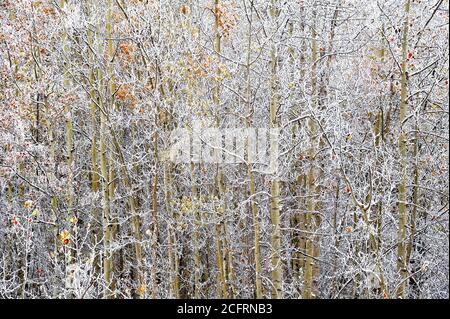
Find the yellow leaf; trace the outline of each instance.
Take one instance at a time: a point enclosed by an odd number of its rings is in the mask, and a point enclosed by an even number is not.
[[[60,231],[59,238],[63,243],[67,241],[70,237],[70,235],[69,231],[65,230],[64,229],[61,233]]]
[[[146,291],[146,287],[143,285],[138,288],[138,293],[140,297],[143,297]]]
[[[28,209],[32,207],[33,205],[33,201],[29,200],[28,200],[24,203],[24,207]]]

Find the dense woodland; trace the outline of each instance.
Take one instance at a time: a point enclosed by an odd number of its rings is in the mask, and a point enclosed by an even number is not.
[[[448,0],[0,0],[0,298],[380,298],[449,298],[449,96]],[[195,124],[222,132],[234,129],[267,129],[279,131],[278,140],[267,148],[276,151],[276,170],[269,170],[266,163],[250,160],[250,147],[244,148],[244,160],[233,162],[173,161],[171,133],[180,128],[191,133]]]

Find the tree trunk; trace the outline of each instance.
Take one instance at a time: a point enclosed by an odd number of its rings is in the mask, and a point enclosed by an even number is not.
[[[408,273],[408,265],[406,264],[407,250],[406,248],[407,232],[407,166],[408,155],[407,154],[407,139],[405,129],[405,122],[408,111],[408,100],[407,102],[408,88],[407,63],[408,47],[409,18],[410,10],[410,0],[406,0],[405,7],[405,18],[403,26],[402,47],[401,82],[400,118],[401,132],[399,138],[400,170],[399,199],[399,218],[398,239],[397,270],[400,276],[400,281],[397,290],[397,297],[402,299],[406,297],[406,289]]]

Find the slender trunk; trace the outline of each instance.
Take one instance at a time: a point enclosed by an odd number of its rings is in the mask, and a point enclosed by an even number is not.
[[[108,153],[107,126],[108,116],[110,109],[106,103],[100,97],[99,101],[100,113],[100,135],[99,139],[100,157],[100,169],[102,180],[102,193],[103,235],[104,244],[103,261],[103,274],[105,282],[103,297],[108,299],[113,297],[113,292],[111,288],[113,273],[112,252],[111,254],[112,229],[110,211],[110,179],[108,157]],[[99,86],[103,88],[104,84],[102,80],[103,76],[103,72],[99,69],[97,73],[97,77],[101,82]],[[108,1],[107,24],[108,26],[111,5],[110,1]],[[103,48],[99,42],[99,53]],[[97,4],[97,9],[99,9],[99,4]]]
[[[194,299],[201,299],[201,267],[202,269],[201,260],[201,256],[199,248],[199,230],[201,226],[201,213],[197,211],[197,207],[194,206],[194,230],[193,241],[194,241],[193,245],[194,253],[194,268],[195,266],[194,275]],[[192,191],[193,195],[196,200],[198,199],[198,188],[196,183],[195,172],[195,164],[191,162],[191,171]]]
[[[315,168],[316,144],[318,130],[316,120],[311,117],[308,122],[308,125],[310,137],[310,143],[309,154],[310,166],[307,181],[308,194],[306,220],[305,227],[306,233],[306,256],[303,298],[306,299],[310,299],[316,297],[313,291],[314,269],[314,257],[315,253],[314,244],[314,238],[313,234],[314,230],[316,209],[316,172]],[[317,108],[317,69],[316,62],[318,53],[317,47],[316,16],[316,8],[314,8],[313,14],[312,37],[312,56],[311,54],[312,67],[311,84],[312,108]]]
[[[410,0],[406,0],[405,7],[405,18],[403,28],[402,44],[401,85],[400,119],[401,132],[399,138],[400,168],[399,201],[399,217],[398,238],[397,269],[400,276],[400,282],[397,291],[397,297],[402,299],[406,297],[406,290],[408,271],[406,262],[407,252],[407,245],[406,241],[407,237],[407,161],[407,139],[405,129],[404,131],[406,117],[408,112],[408,103],[407,99],[408,91],[407,65],[408,45],[409,20],[410,8]]]
[[[92,121],[91,122],[92,126],[91,141],[91,189],[94,194],[97,194],[100,190],[100,175],[97,143],[98,133],[98,126],[97,124],[98,118],[97,97],[95,87],[96,76],[94,66],[94,53],[89,49],[89,65],[91,69],[90,72],[89,82],[90,90],[90,109]],[[96,246],[100,242],[101,224],[101,213],[97,207],[92,208],[92,217],[95,221],[94,226],[94,242]],[[93,261],[92,261],[95,273],[100,275],[101,271],[100,261],[96,253]],[[92,50],[94,47],[94,33],[90,28],[88,31],[88,45]],[[90,1],[86,4],[89,16],[91,13],[91,8],[92,4]]]
[[[255,282],[255,295],[257,299],[263,299],[263,291],[261,273],[261,260],[260,237],[260,229],[259,212],[256,200],[256,187],[252,164],[250,162],[247,168],[250,187],[250,202],[253,221],[254,250]],[[247,110],[249,114],[247,118],[247,127],[251,128],[251,122],[250,115],[252,112],[252,99],[251,76],[251,63],[252,41],[252,26],[253,8],[250,8],[249,19],[248,44],[247,48],[246,75],[246,90]]]
[[[170,287],[171,297],[178,299],[180,298],[179,269],[179,259],[177,251],[177,247],[176,234],[175,234],[177,223],[177,219],[173,211],[171,206],[172,196],[169,186],[171,185],[171,179],[170,177],[172,164],[171,163],[167,163],[164,168],[164,181],[165,203],[168,216],[173,216],[172,222],[168,224],[168,229],[167,233],[169,246],[168,249],[168,253],[170,270]]]
[[[67,214],[68,218],[74,217],[73,204],[74,206],[74,191],[73,187],[74,179],[74,153],[73,132],[72,109],[70,103],[66,103],[64,107],[66,130],[66,164],[68,169],[67,174],[68,174],[67,179]],[[63,83],[65,88],[68,89],[70,84],[68,69],[69,53],[68,36],[66,31],[64,31],[62,37],[62,44],[65,61],[64,62]],[[70,264],[75,256],[76,249],[74,249],[68,253],[68,261]],[[76,225],[73,225],[72,236],[76,239]],[[65,0],[61,0],[60,5],[63,10],[65,6]]]
[[[418,125],[416,125],[416,129],[415,136],[413,151],[414,165],[413,180],[414,182],[412,198],[413,198],[411,219],[410,226],[410,234],[409,243],[407,249],[407,257],[406,264],[409,265],[410,260],[414,245],[415,237],[416,235],[418,211],[419,199],[420,194],[419,193],[419,175],[418,142],[419,137],[418,134]]]
[[[278,175],[277,167],[276,163],[278,162],[278,143],[277,138],[278,132],[278,123],[277,114],[279,105],[278,100],[278,80],[277,76],[278,62],[278,55],[276,43],[272,43],[271,64],[272,68],[271,87],[270,118],[270,140],[271,160],[273,172],[272,172],[270,208],[271,224],[272,232],[271,236],[272,252],[272,257],[271,261],[272,265],[272,298],[276,299],[282,297],[282,275],[281,248],[280,217],[279,199],[280,193],[280,187],[277,175]],[[272,0],[272,7],[270,13],[272,19],[275,20],[279,17],[280,11],[277,7],[278,3],[277,0]],[[279,21],[273,21],[271,22],[277,25]]]
[[[158,271],[157,256],[158,258],[157,250],[158,252],[159,235],[158,212],[158,173],[156,165],[154,180],[152,190],[152,220],[151,243],[152,265],[151,273],[152,285],[152,298],[156,299],[158,295],[158,286],[157,281]],[[158,147],[157,145],[158,141],[158,137],[156,134],[155,139],[155,159],[158,164],[159,162],[158,151]]]
[[[226,263],[227,257],[224,252],[228,250],[224,246],[224,230],[223,217],[225,210],[221,213],[217,213],[216,238],[216,255],[218,271],[218,290],[220,298],[228,298],[228,275],[227,270],[228,268]],[[214,11],[215,15],[214,32],[214,49],[217,53],[221,54],[221,35],[219,30],[220,8],[220,0],[213,0]],[[218,164],[216,168],[216,188],[219,198],[222,198],[224,193],[224,176],[222,168]],[[218,118],[220,99],[220,82],[216,81],[213,91],[213,100],[215,107],[216,126],[219,127],[219,116]],[[220,77],[220,68],[217,71],[217,77]]]
[[[304,208],[306,204],[305,198],[307,185],[307,176],[305,173],[304,156],[300,154],[298,160],[298,166],[299,176],[298,174],[295,187],[299,198],[297,203],[298,211],[294,217],[294,226],[298,231],[294,239],[295,252],[293,258],[293,271],[296,281],[301,281],[304,276],[304,270],[306,259],[306,235],[305,231],[306,223],[306,215],[304,212]],[[306,70],[305,66],[307,62],[306,60],[307,42],[303,39],[301,43],[299,58],[300,62],[300,78],[302,82],[306,75]],[[302,5],[300,9],[300,33],[303,37],[305,34],[305,23],[306,19],[304,6]],[[300,114],[304,111],[305,105],[301,104],[297,114]],[[303,99],[305,96],[305,92],[301,91],[299,93]],[[299,126],[296,126],[295,133],[299,132]],[[301,84],[298,88],[302,88]]]

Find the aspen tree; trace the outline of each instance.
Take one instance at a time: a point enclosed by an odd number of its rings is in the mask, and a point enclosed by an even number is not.
[[[66,124],[66,150],[68,174],[67,183],[68,187],[67,192],[67,214],[68,218],[74,217],[73,204],[74,206],[74,191],[73,187],[74,179],[74,142],[73,123],[72,119],[73,113],[70,103],[66,103],[64,107],[65,118]],[[62,37],[63,52],[65,56],[64,67],[64,86],[66,89],[69,88],[70,83],[68,71],[69,49],[67,30],[64,30]],[[67,1],[61,0],[60,5],[63,10]],[[69,263],[71,263],[72,254],[70,252],[69,257]]]
[[[194,268],[195,266],[194,275],[194,299],[201,299],[201,267],[202,269],[201,261],[201,257],[199,249],[199,229],[201,226],[201,218],[200,214],[194,205],[194,213],[193,211],[195,221],[194,224],[194,233],[193,237],[194,243]],[[191,171],[192,191],[194,198],[198,199],[199,194],[198,193],[198,188],[196,184],[195,173],[195,164],[191,162]]]
[[[401,85],[400,92],[400,128],[401,130],[398,142],[399,143],[400,165],[399,201],[399,219],[398,236],[397,269],[400,276],[400,281],[397,290],[397,298],[405,298],[406,296],[408,270],[407,259],[407,245],[406,241],[407,237],[407,161],[408,157],[407,152],[407,138],[405,130],[405,121],[408,115],[408,76],[407,72],[409,21],[411,2],[410,0],[405,0],[405,15],[403,24],[402,43]]]
[[[307,174],[304,173],[305,168],[304,161],[304,156],[300,154],[298,161],[298,166],[299,174],[296,181],[296,190],[299,197],[297,206],[299,211],[295,215],[293,219],[295,229],[299,228],[294,238],[294,242],[295,252],[293,256],[293,271],[296,278],[298,280],[305,265],[306,239],[306,234],[305,230],[306,224],[306,215],[303,211],[303,207],[307,205],[304,199],[306,194],[305,191],[307,187]],[[301,81],[306,78],[306,57],[307,45],[306,40],[302,39],[301,42],[299,57],[299,72]],[[305,35],[306,16],[304,4],[300,6],[300,20],[299,30],[301,35]],[[303,111],[304,105],[300,104],[299,115]],[[297,92],[301,97],[305,97],[305,92]],[[295,130],[298,134],[299,129],[296,125]]]
[[[223,298],[228,298],[228,278],[229,278],[227,261],[229,258],[225,244],[226,243],[225,230],[226,225],[223,221],[225,209],[222,212],[218,210],[217,215],[218,221],[216,227],[216,253],[218,272],[218,281],[220,284],[219,295]],[[213,5],[215,18],[214,23],[214,49],[219,55],[221,52],[221,35],[219,30],[220,24],[220,14],[222,14],[220,0],[213,0]],[[223,198],[225,190],[223,169],[217,164],[216,180],[218,197]],[[218,127],[219,123],[219,116],[218,118],[220,99],[220,81],[216,81],[213,91],[213,100],[215,107],[216,126]],[[217,77],[220,77],[220,68],[217,71]]]
[[[387,294],[387,290],[381,257],[382,233],[381,235],[382,227],[382,205],[381,200],[374,208],[376,211],[376,223],[375,227],[376,231],[376,234],[370,234],[370,246],[371,252],[373,251],[376,257],[376,272],[380,279],[380,286],[383,294]],[[374,129],[375,141],[375,147],[377,150],[377,152],[381,152],[382,145],[383,139],[382,140],[383,132],[383,112],[379,111],[376,116],[375,121]],[[382,159],[379,159],[379,155],[377,155],[378,159],[376,165],[380,165]]]
[[[53,120],[50,118],[46,120],[48,136],[49,146],[49,155],[51,166],[49,174],[49,179],[52,184],[55,184],[57,180],[56,150],[57,146],[57,137],[56,126]],[[50,202],[51,220],[55,226],[58,224],[58,196],[56,192],[52,192]],[[58,249],[59,245],[58,234],[58,227],[53,227],[53,232],[52,251],[51,256],[53,261],[55,265],[59,265],[59,256]],[[45,98],[44,102],[45,110],[49,117],[53,114],[47,98]],[[56,295],[56,284],[54,288]]]
[[[376,260],[376,272],[380,279],[380,285],[383,295],[387,295],[387,290],[386,286],[381,254],[382,238],[382,214],[383,204],[381,200],[373,206],[376,211],[375,224],[376,234],[370,234],[371,243],[370,247],[374,252]],[[375,115],[374,132],[375,139],[374,144],[376,152],[376,165],[378,171],[382,162],[380,154],[384,145],[384,112],[382,107]],[[381,48],[379,51],[379,56],[381,63],[385,64],[385,56],[386,50],[384,41],[381,41]],[[385,29],[383,25],[381,29]]]
[[[176,248],[176,236],[175,232],[176,228],[176,219],[168,225],[167,235],[168,237],[169,248],[168,252],[170,269],[170,280],[171,296],[177,299],[181,298],[180,297],[179,268],[179,261],[178,254]],[[170,163],[164,167],[164,181],[165,203],[166,209],[169,216],[173,216],[174,214],[172,207],[172,195],[169,186],[171,183],[170,175],[171,167]]]
[[[260,230],[259,211],[256,196],[256,184],[252,165],[250,162],[247,167],[250,190],[250,203],[253,220],[254,251],[255,275],[255,295],[257,299],[263,299],[263,291],[261,273],[261,259],[260,236]],[[252,111],[252,102],[253,98],[252,94],[251,71],[252,41],[253,23],[253,4],[251,4],[250,11],[248,14],[248,20],[249,24],[248,26],[247,53],[245,69],[246,67],[246,94],[247,110],[251,115]],[[251,120],[249,115],[246,122],[248,128],[251,128]]]
[[[74,137],[73,122],[74,112],[69,102],[66,102],[64,106],[66,133],[66,151],[67,179],[67,192],[66,196],[67,206],[67,214],[65,219],[71,220],[76,218],[76,213],[74,210],[74,173],[75,161],[74,152],[75,154]],[[63,85],[66,90],[70,89],[71,83],[69,76],[69,64],[71,51],[69,47],[69,40],[67,31],[65,28],[62,35],[62,43],[64,59],[63,76]],[[77,238],[78,236],[76,223],[71,223],[71,235],[75,240],[72,241],[72,247],[67,246],[66,248],[63,242],[63,250],[66,257],[66,261],[68,265],[75,265],[76,263],[78,248]],[[60,0],[60,7],[64,10],[66,4],[66,0]]]
[[[201,289],[202,285],[202,274],[201,253],[199,248],[200,242],[200,231],[202,224],[202,218],[196,203],[201,200],[199,189],[197,185],[197,171],[200,167],[201,164],[197,164],[192,161],[189,166],[190,168],[190,175],[192,199],[193,199],[192,212],[194,218],[193,227],[193,263],[195,268],[194,271],[194,299],[200,299],[203,293]],[[188,77],[187,104],[191,111],[195,110],[197,98],[195,95],[197,83],[189,75]],[[187,11],[186,7],[182,7],[182,13],[188,16],[186,24],[187,24],[186,28],[189,33],[192,34],[191,21],[191,16]],[[192,12],[191,2],[189,0],[190,12]]]
[[[305,257],[305,243],[303,230],[305,224],[304,219],[304,214],[301,210],[304,206],[304,191],[306,188],[306,179],[303,173],[304,167],[303,156],[297,153],[298,158],[294,159],[296,173],[297,175],[294,181],[291,183],[290,188],[295,195],[297,204],[296,205],[296,211],[292,214],[290,222],[293,231],[291,240],[293,249],[291,264],[293,279],[297,287],[301,278]],[[299,69],[300,78],[304,80],[304,63],[305,41],[302,39],[299,57],[300,62]],[[294,62],[296,58],[293,47],[290,47],[290,64],[292,64],[291,78],[295,77],[296,66]],[[303,92],[297,92],[296,83],[292,81],[289,85],[291,90],[290,96],[294,99],[298,93],[298,95],[303,96]],[[297,118],[304,106],[298,107],[293,100],[292,103],[292,117]],[[300,137],[300,129],[298,124],[295,124],[292,130],[292,137],[294,140]],[[300,11],[301,23],[300,21],[299,29],[303,35],[304,28],[303,6]],[[294,29],[294,22],[291,22],[289,26],[289,33],[292,37]]]
[[[168,269],[169,273],[168,277],[169,293],[170,297],[173,298],[179,299],[180,297],[179,259],[176,247],[176,232],[175,234],[177,224],[176,217],[173,206],[173,198],[171,188],[172,183],[171,179],[173,167],[173,163],[165,162],[162,167],[162,185],[164,197],[163,201],[167,216],[171,217],[167,221],[167,233],[166,235],[168,246],[167,252],[168,256]],[[170,89],[166,89],[165,85],[167,84],[168,80],[164,78],[158,61],[157,60],[158,65],[156,66],[157,78],[160,81],[155,83],[162,98],[167,99],[170,93]],[[168,119],[164,119],[162,115],[164,112],[157,101],[156,108],[157,113],[155,117],[156,128],[159,128],[166,131],[168,127]],[[159,149],[158,142],[159,135],[156,133],[154,140],[155,148],[155,153]],[[154,193],[154,197],[155,199],[158,193]],[[156,159],[160,160],[159,155]],[[156,215],[156,210],[154,212]]]
[[[310,118],[308,122],[309,136],[310,134],[308,158],[309,156],[309,170],[307,180],[308,194],[306,219],[305,222],[305,228],[307,233],[306,237],[306,256],[304,282],[303,299],[309,299],[314,298],[315,295],[313,290],[314,270],[314,239],[313,235],[314,230],[316,209],[317,205],[315,197],[316,191],[316,176],[315,163],[316,149],[315,145],[317,141],[318,128],[317,127],[316,119]],[[311,87],[312,107],[314,110],[317,106],[317,64],[316,62],[318,54],[316,25],[317,7],[313,7],[313,12],[312,35],[312,46],[311,61],[312,65],[311,74]]]
[[[193,226],[194,228],[193,233],[193,248],[194,273],[194,299],[200,299],[202,295],[201,286],[202,286],[201,279],[201,272],[202,268],[201,259],[201,254],[199,248],[200,235],[199,231],[201,227],[202,223],[201,218],[202,220],[201,214],[198,210],[198,208],[195,203],[200,200],[199,189],[197,185],[197,176],[196,172],[200,165],[192,162],[190,164],[191,192],[194,200],[193,211],[194,221]],[[195,85],[194,80],[189,77],[188,82],[187,100],[188,106],[191,110],[194,110],[196,106],[194,100]],[[187,30],[192,33],[191,24],[191,17],[189,14],[187,25],[188,23]]]
[[[91,145],[91,170],[90,174],[91,178],[91,191],[96,194],[100,191],[100,177],[99,167],[97,137],[98,139],[98,124],[97,126],[98,118],[98,111],[97,102],[98,98],[95,90],[96,74],[96,70],[94,67],[94,55],[93,51],[95,47],[94,45],[95,37],[94,31],[89,27],[87,36],[88,38],[89,64],[91,68],[90,72],[89,83],[90,89],[89,93],[90,97],[90,110],[92,119],[91,126],[92,124]],[[92,214],[95,219],[95,221],[101,224],[101,215],[97,208],[93,208]],[[86,5],[89,17],[92,13],[93,9],[91,1],[88,1]],[[96,236],[100,236],[101,228],[95,226],[95,240],[96,242],[100,239]],[[97,257],[93,261],[96,272],[100,272]]]
[[[158,190],[159,182],[158,169],[157,169],[160,162],[159,154],[158,141],[158,134],[157,132],[159,124],[158,119],[155,115],[155,126],[154,147],[155,167],[155,171],[151,194],[152,212],[152,229],[151,233],[152,239],[151,245],[152,263],[151,275],[152,281],[152,298],[157,299],[158,294],[157,275],[158,277],[157,258],[158,246],[160,234],[159,231],[158,208]]]
[[[110,108],[107,103],[104,103],[103,99],[99,98],[100,118],[100,138],[99,142],[100,152],[100,170],[102,178],[102,192],[103,196],[102,201],[104,249],[103,256],[103,271],[105,283],[105,289],[103,293],[103,297],[108,299],[113,297],[113,293],[111,287],[113,275],[113,265],[111,249],[112,235],[112,229],[110,211],[111,211],[110,180],[108,154],[107,127],[108,116]],[[108,0],[107,7],[107,30],[110,30],[111,1]],[[105,85],[101,79],[103,78],[103,73],[101,69],[98,68],[97,77],[101,83],[99,83],[100,88]],[[103,47],[99,41],[99,52],[102,52]],[[97,10],[101,7],[97,2]],[[97,26],[98,29],[101,26]]]
[[[413,185],[412,203],[410,225],[409,224],[410,231],[409,240],[407,245],[406,252],[406,265],[410,265],[411,257],[413,251],[415,239],[417,232],[417,222],[419,217],[418,215],[419,199],[420,195],[419,182],[420,184],[419,177],[420,173],[419,168],[419,126],[418,119],[416,119],[413,149],[413,153],[412,155],[414,160],[413,177]]]
[[[272,298],[276,299],[282,297],[282,264],[280,256],[281,252],[280,214],[279,200],[280,192],[280,187],[277,175],[278,175],[277,166],[275,163],[278,161],[278,142],[273,135],[271,139],[271,155],[274,172],[272,172],[270,209],[272,233],[271,235],[272,255]],[[275,130],[278,130],[278,123],[277,114],[279,105],[278,104],[278,85],[277,80],[278,56],[277,47],[275,43],[272,44],[271,63],[272,70],[271,81],[270,121],[271,135],[275,134]],[[280,11],[277,0],[272,0],[270,12],[272,23],[277,24]]]

